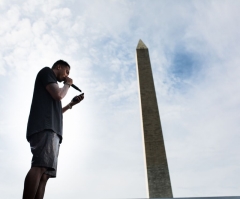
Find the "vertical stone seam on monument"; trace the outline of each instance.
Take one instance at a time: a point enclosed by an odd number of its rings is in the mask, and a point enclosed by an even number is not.
[[[172,191],[170,177],[168,167],[167,160],[162,131],[159,112],[157,102],[153,77],[148,49],[144,43],[140,40],[137,47],[137,67],[139,84],[141,109],[142,113],[143,137],[145,145],[145,152],[148,183],[149,190],[149,194],[151,198],[172,198]]]

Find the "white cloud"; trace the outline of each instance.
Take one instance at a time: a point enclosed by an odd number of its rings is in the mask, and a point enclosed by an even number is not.
[[[44,21],[43,20],[39,21],[41,20],[34,22],[32,26],[34,34],[35,34],[35,36],[39,37],[41,35],[45,32],[47,27]]]
[[[1,55],[0,56],[0,75],[5,75],[6,74],[6,70],[4,66],[5,66],[5,63]]]

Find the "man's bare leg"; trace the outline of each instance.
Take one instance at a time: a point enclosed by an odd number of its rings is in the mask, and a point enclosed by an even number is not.
[[[24,185],[23,198],[24,199],[34,199],[35,196],[38,189],[40,180],[43,174],[47,169],[43,167],[32,167],[29,171],[25,179]]]
[[[49,178],[49,175],[45,174],[43,174],[40,180],[40,181],[36,195],[34,199],[43,199],[45,191],[45,187],[47,182]]]

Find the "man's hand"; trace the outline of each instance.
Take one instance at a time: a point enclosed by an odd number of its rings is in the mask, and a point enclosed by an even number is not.
[[[79,96],[75,96],[68,105],[62,108],[62,111],[63,113],[67,111],[67,110],[73,108],[71,107],[77,104],[84,99],[84,93],[80,94]]]
[[[84,93],[83,93],[78,96],[76,96],[71,100],[70,105],[73,106],[77,104],[83,100],[84,98]]]
[[[64,82],[64,84],[68,84],[70,87],[73,83],[73,80],[70,78],[66,76]]]

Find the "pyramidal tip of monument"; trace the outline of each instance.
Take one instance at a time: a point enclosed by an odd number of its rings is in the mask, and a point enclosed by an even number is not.
[[[148,49],[146,45],[145,45],[141,39],[140,39],[137,46],[137,49]]]

